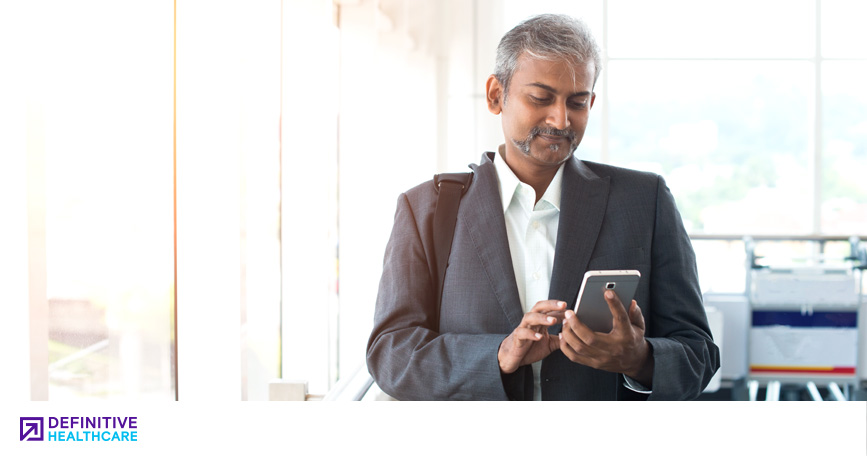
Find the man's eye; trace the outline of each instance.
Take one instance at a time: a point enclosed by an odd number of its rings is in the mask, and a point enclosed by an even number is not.
[[[532,95],[529,96],[529,97],[531,101],[537,104],[546,104],[550,102],[550,98],[545,97],[545,98],[536,97]]]
[[[584,102],[570,102],[569,104],[572,109],[585,109],[588,103]]]

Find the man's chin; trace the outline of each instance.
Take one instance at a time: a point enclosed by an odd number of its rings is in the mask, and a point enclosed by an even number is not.
[[[569,159],[573,155],[574,149],[570,148],[568,143],[564,142],[555,151],[550,147],[541,148],[537,147],[531,148],[529,156],[533,161],[543,165],[560,165]]]

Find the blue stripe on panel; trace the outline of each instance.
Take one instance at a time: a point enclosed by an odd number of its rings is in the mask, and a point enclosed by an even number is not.
[[[812,327],[822,327],[857,328],[857,312],[815,312],[810,315],[805,315],[798,311],[752,311],[752,327],[771,326]]]

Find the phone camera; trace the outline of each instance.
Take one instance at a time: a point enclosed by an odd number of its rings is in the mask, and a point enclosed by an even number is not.
[[[605,288],[610,290],[615,288],[615,285],[617,285],[613,282],[607,282],[605,286]]]

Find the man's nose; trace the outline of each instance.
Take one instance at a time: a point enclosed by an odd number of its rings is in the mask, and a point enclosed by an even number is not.
[[[549,126],[557,129],[562,130],[570,126],[570,123],[568,117],[568,110],[564,102],[562,103],[553,103],[549,108],[548,114],[546,122]]]

